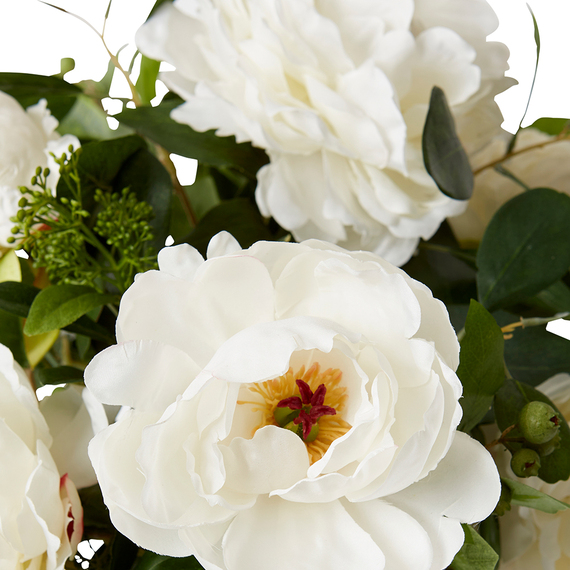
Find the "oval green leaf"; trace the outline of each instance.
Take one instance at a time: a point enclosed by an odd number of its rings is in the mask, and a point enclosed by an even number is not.
[[[473,192],[474,178],[468,157],[456,133],[455,123],[442,88],[434,86],[431,93],[429,108],[422,136],[422,144],[423,158],[426,169],[441,191],[449,197],[460,200],[466,200],[470,198]]]
[[[570,505],[533,488],[518,481],[505,478],[501,478],[503,484],[509,487],[511,494],[511,503],[515,505],[531,508],[552,514],[564,510],[569,509]]]
[[[570,197],[554,190],[540,187],[514,197],[497,211],[485,231],[477,256],[478,273],[477,278],[479,301],[489,310],[514,304],[540,292],[561,278],[570,267],[570,249],[567,244],[568,227],[570,227]]]
[[[470,525],[462,524],[465,535],[465,540],[462,547],[455,557],[449,568],[453,570],[494,570],[499,558],[498,554],[492,548]]]

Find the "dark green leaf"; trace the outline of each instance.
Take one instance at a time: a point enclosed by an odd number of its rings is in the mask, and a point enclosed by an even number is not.
[[[35,335],[62,328],[72,323],[92,309],[116,300],[114,295],[102,295],[90,287],[77,285],[53,285],[41,291],[34,300],[30,308],[24,331],[28,335]]]
[[[53,116],[60,120],[66,115],[73,105],[77,96],[81,93],[80,89],[58,77],[19,73],[0,73],[0,90],[12,96],[25,108],[35,104],[43,98],[47,100],[47,105]]]
[[[511,503],[515,505],[536,509],[551,514],[564,510],[569,509],[570,505],[533,488],[518,481],[505,478],[502,478],[502,483],[510,488],[511,492]]]
[[[113,527],[109,516],[109,512],[103,501],[102,493],[98,484],[78,490],[84,511],[84,516],[83,521],[86,528],[90,527],[104,529],[112,529]]]
[[[567,234],[570,223],[570,197],[551,189],[538,188],[516,196],[501,207],[492,218],[484,234],[477,256],[478,273],[477,280],[480,301],[489,310],[514,304],[536,294],[561,278],[570,267],[570,249],[567,245]]]
[[[145,201],[153,207],[154,217],[150,224],[156,237],[152,243],[157,251],[162,248],[169,233],[171,207],[173,187],[170,176],[159,160],[146,149],[140,149],[129,158],[124,164],[113,183],[115,192],[119,192],[128,185],[134,192],[139,200]]]
[[[184,241],[198,249],[205,256],[209,240],[220,231],[225,230],[232,234],[245,249],[255,242],[261,240],[272,240],[273,237],[256,208],[246,199],[237,199],[222,203],[208,212],[191,233]]]
[[[557,410],[556,406],[543,394],[526,384],[507,378],[495,397],[494,408],[498,427],[502,432],[508,427],[517,423],[520,411],[529,401],[541,401],[547,403]],[[567,480],[570,476],[570,430],[567,423],[560,413],[560,447],[549,455],[541,457],[541,465],[538,476],[548,483],[554,483],[560,480]]]
[[[15,359],[21,366],[25,368],[29,367],[29,363],[27,357],[24,342],[24,338],[22,330],[22,323],[21,318],[0,308],[0,343],[8,347],[11,351]]]
[[[120,122],[134,129],[140,134],[149,138],[170,152],[183,156],[197,159],[200,163],[217,166],[232,166],[254,177],[259,168],[268,162],[268,158],[264,151],[254,147],[248,143],[237,144],[234,137],[217,137],[213,130],[202,133],[195,131],[189,126],[175,122],[170,116],[171,111],[183,103],[180,98],[164,100],[158,107],[142,107],[135,109],[127,109],[114,117]]]
[[[155,86],[160,66],[160,62],[142,55],[140,67],[140,73],[135,86],[139,94],[144,105],[150,105],[150,101],[156,96],[156,91]]]
[[[93,190],[97,188],[108,190],[112,188],[112,182],[127,159],[140,149],[146,147],[144,140],[134,134],[130,136],[106,141],[91,142],[82,146],[78,164],[78,168],[81,180],[83,203],[84,208],[91,209],[93,205],[92,194]],[[57,186],[57,194],[61,197],[73,198],[63,176],[62,175]]]
[[[462,524],[465,535],[465,540],[462,547],[455,557],[450,567],[452,570],[494,570],[499,558],[498,554],[492,548],[470,525]]]
[[[110,562],[106,570],[125,570],[131,568],[137,557],[138,551],[138,546],[120,533],[117,532],[111,544],[110,555]]]
[[[89,337],[89,338],[103,342],[109,345],[115,343],[115,339],[113,333],[110,333],[107,329],[91,319],[87,315],[83,315],[73,323],[64,327],[64,330]]]
[[[565,118],[540,118],[533,123],[529,128],[537,129],[550,135],[558,135],[569,124],[569,120]]]
[[[499,517],[493,514],[481,522],[478,529],[481,536],[493,549],[500,557],[501,552],[500,543],[500,538]]]
[[[570,312],[570,288],[562,281],[558,281],[541,291],[533,298],[525,301],[532,305],[546,310],[553,313]]]
[[[504,367],[503,352],[504,344],[503,335],[493,316],[480,304],[476,300],[471,300],[465,327],[465,335],[461,343],[460,362],[457,373],[463,385],[463,397],[460,401],[463,411],[463,416],[459,427],[462,431],[470,432],[485,415],[491,406],[495,393],[500,389],[504,379]]]
[[[128,128],[119,126],[118,130],[113,130],[109,127],[106,114],[101,107],[94,102],[91,98],[80,94],[75,103],[69,112],[60,123],[58,130],[61,134],[71,134],[77,136],[81,141],[96,140],[105,140],[119,138],[129,135],[132,131]]]
[[[545,326],[538,326],[514,330],[513,337],[505,342],[505,360],[512,375],[518,380],[530,385],[535,386],[546,380],[557,373],[564,372],[570,373],[570,341],[547,331]],[[511,317],[512,322],[517,318]]]
[[[33,286],[18,282],[8,281],[0,283],[0,309],[17,316],[27,318],[30,307],[40,290]]]
[[[425,167],[441,191],[449,197],[460,200],[466,200],[470,198],[473,191],[474,179],[469,160],[456,133],[455,124],[443,90],[434,85],[431,94],[430,103],[422,137],[422,148]]]
[[[133,570],[201,570],[203,568],[193,556],[185,558],[173,558],[160,555],[147,551],[138,560]]]
[[[59,384],[75,382],[83,382],[83,370],[70,366],[58,366],[60,367],[48,368],[36,368],[34,371],[34,378],[38,387],[43,385],[54,384]]]

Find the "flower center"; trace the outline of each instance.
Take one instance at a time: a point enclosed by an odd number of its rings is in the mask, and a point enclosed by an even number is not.
[[[254,428],[253,433],[267,425],[274,425],[291,430],[298,434],[306,445],[311,464],[319,460],[326,452],[332,442],[346,433],[352,427],[340,415],[347,401],[346,388],[340,385],[342,374],[341,370],[331,368],[321,372],[319,363],[314,363],[307,371],[303,365],[295,374],[291,368],[284,375],[270,381],[248,385],[248,390],[257,396],[256,401],[239,400],[237,404],[250,404],[256,406],[251,411],[262,411],[262,422]]]

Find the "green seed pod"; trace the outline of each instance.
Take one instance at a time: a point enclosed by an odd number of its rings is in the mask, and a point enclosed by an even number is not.
[[[523,448],[514,453],[511,459],[511,468],[516,476],[524,478],[537,475],[540,468],[540,457],[535,450],[528,448]]]
[[[11,244],[15,243],[16,240],[15,239],[13,236],[11,236],[6,239],[7,243]]]
[[[550,454],[560,447],[561,443],[561,438],[559,432],[550,440],[545,443],[541,444],[531,444],[531,448],[535,450],[542,457],[546,456]]]
[[[525,439],[532,444],[542,444],[547,442],[554,438],[560,430],[559,425],[560,421],[554,409],[549,405],[543,402],[537,401],[533,401],[526,404],[521,411],[518,420],[518,424]]]
[[[284,427],[289,423],[293,421],[299,414],[299,410],[293,410],[287,407],[276,407],[274,411],[274,418],[276,422],[279,426]],[[294,430],[296,432],[296,425]]]

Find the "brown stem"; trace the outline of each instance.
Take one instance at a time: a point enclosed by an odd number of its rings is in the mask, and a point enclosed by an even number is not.
[[[516,426],[516,424],[513,424],[505,429],[500,436],[500,437],[486,445],[486,449],[489,450],[493,447],[501,443],[505,440],[505,436],[513,430]]]
[[[534,149],[539,148],[564,140],[568,138],[568,132],[565,128],[561,133],[554,138],[519,149],[506,154],[502,157],[478,168],[473,171],[473,175],[475,176],[485,170],[493,167],[513,157]]]

